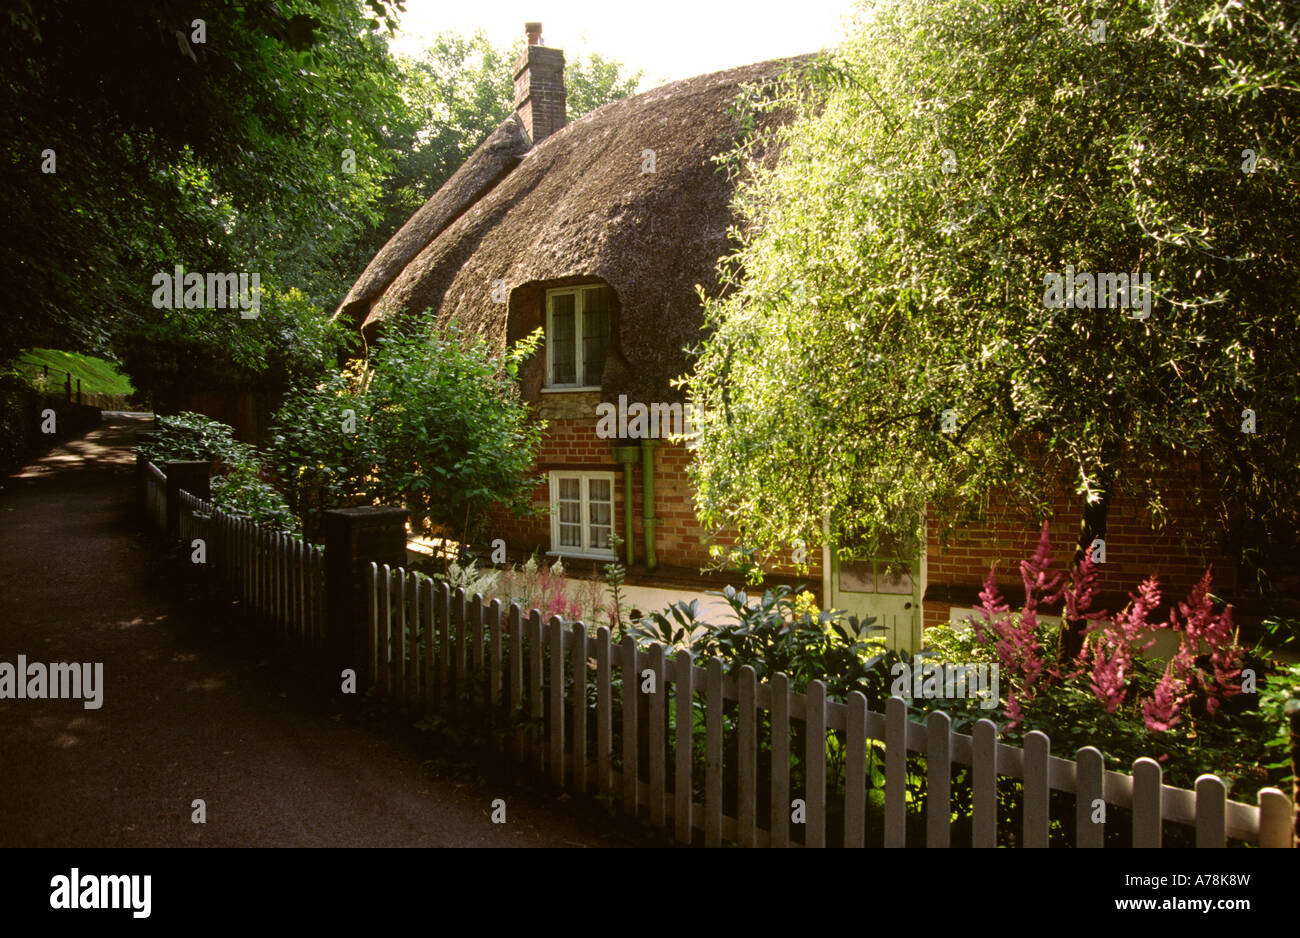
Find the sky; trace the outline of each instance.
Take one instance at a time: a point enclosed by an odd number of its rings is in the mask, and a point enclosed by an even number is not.
[[[394,51],[413,56],[424,46],[423,39],[441,31],[470,32],[481,27],[495,44],[504,45],[523,35],[525,21],[541,21],[544,43],[573,53],[587,48],[626,63],[631,71],[645,70],[641,91],[671,81],[769,59],[815,51],[837,44],[843,18],[853,8],[853,0],[581,0],[463,0],[453,3],[442,0],[406,0],[406,12],[399,17],[403,32],[392,45]]]

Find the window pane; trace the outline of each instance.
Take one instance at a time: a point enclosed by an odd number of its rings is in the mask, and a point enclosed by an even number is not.
[[[581,524],[570,524],[560,523],[560,546],[581,549]]]
[[[591,549],[609,550],[612,529],[612,484],[609,479],[588,479],[589,540]]]
[[[552,508],[556,529],[556,539],[552,549],[564,551],[609,551],[614,530],[614,480],[584,474],[553,475],[553,489]]]
[[[880,593],[901,594],[907,594],[913,592],[913,586],[910,565],[897,561],[877,561],[877,589]],[[889,569],[892,564],[893,570]]]
[[[605,287],[583,291],[583,383],[587,385],[601,385],[609,334],[609,292]]]
[[[562,294],[551,297],[551,333],[546,337],[552,369],[552,383],[557,384],[575,384],[577,380],[575,361],[575,296],[571,294]]]
[[[873,566],[870,560],[864,561],[841,561],[839,571],[839,587],[841,591],[850,592],[875,592],[875,584]]]
[[[557,478],[557,502],[556,507],[559,523],[559,540],[558,547],[582,549],[582,479],[573,477]]]

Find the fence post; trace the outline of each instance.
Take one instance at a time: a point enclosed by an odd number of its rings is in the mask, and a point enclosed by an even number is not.
[[[136,453],[136,504],[140,518],[147,514],[148,459],[143,453]],[[137,446],[142,445],[156,438],[157,433],[153,431],[137,432],[136,439]]]
[[[206,501],[210,499],[210,478],[211,466],[208,461],[186,461],[182,462],[167,462],[163,468],[167,478],[166,487],[166,529],[168,538],[173,541],[179,538],[180,505],[179,493],[182,489],[199,499]]]
[[[406,509],[397,507],[356,507],[328,510],[323,513],[326,632],[327,655],[334,659],[339,668],[352,667],[359,675],[368,671],[372,655],[368,647],[369,625],[367,621],[366,574],[370,562],[393,567],[404,567],[406,562]],[[370,675],[372,682],[380,675]]]

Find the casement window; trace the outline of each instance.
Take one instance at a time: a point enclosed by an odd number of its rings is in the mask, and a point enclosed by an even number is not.
[[[583,286],[548,291],[545,336],[547,363],[547,388],[600,389],[610,330],[610,292],[606,286]]]
[[[565,556],[613,559],[615,555],[611,543],[614,513],[614,472],[560,472],[554,471],[549,474],[552,524],[552,553]]]

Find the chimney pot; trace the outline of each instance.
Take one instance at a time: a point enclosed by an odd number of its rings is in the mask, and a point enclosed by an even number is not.
[[[527,22],[525,27],[529,45],[542,45],[542,22]]]

